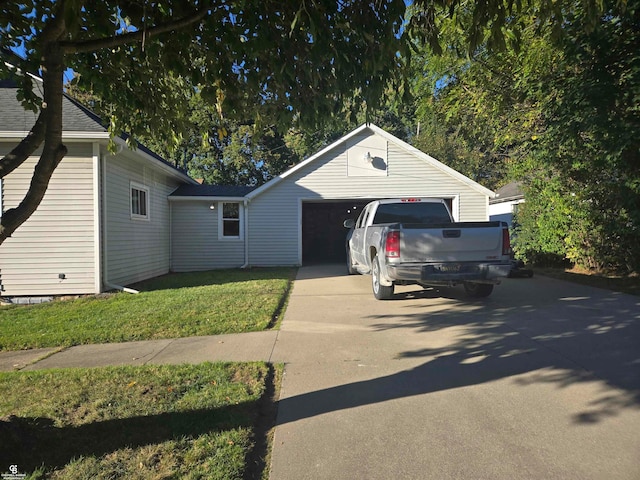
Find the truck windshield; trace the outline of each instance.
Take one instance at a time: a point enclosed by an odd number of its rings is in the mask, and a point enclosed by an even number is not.
[[[451,223],[451,219],[447,209],[442,203],[425,202],[423,203],[388,203],[379,205],[376,211],[373,224],[394,223],[408,223],[426,224]]]

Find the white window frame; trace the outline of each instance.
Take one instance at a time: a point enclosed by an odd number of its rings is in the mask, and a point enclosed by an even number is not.
[[[239,201],[222,201],[218,203],[218,239],[224,241],[234,241],[243,240],[244,236],[244,214],[243,203]],[[233,236],[224,235],[224,221],[237,221],[239,224],[239,235]],[[238,218],[224,218],[224,204],[234,204],[238,206]]]
[[[149,187],[139,183],[131,181],[129,190],[130,194],[129,196],[130,218],[133,220],[150,221],[150,189]],[[134,189],[145,193],[145,214],[135,213],[134,210],[133,199],[134,201]]]

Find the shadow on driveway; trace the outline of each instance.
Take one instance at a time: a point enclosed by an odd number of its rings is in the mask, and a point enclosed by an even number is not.
[[[407,313],[369,316],[370,328],[380,333],[393,329],[406,329],[409,336],[414,332],[435,332],[452,327],[464,327],[464,335],[459,335],[447,345],[400,352],[397,358],[424,358],[426,362],[415,368],[379,378],[351,383],[282,399],[280,403],[278,425],[331,412],[413,396],[476,385],[529,373],[525,378],[514,379],[517,386],[538,383],[554,384],[559,388],[586,382],[602,381],[612,388],[592,400],[589,408],[574,415],[572,421],[577,424],[591,424],[619,414],[623,409],[640,409],[640,298],[546,279],[536,281],[536,299],[529,298],[534,285],[496,293],[492,298],[470,302],[459,289],[432,289],[396,294],[396,300],[443,298],[451,299],[457,307],[421,313],[415,304],[407,304]]]

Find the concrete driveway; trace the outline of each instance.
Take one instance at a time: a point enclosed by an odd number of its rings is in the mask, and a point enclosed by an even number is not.
[[[334,479],[640,479],[640,298],[572,284],[542,277],[505,280],[487,300],[466,299],[462,287],[424,290],[402,286],[393,301],[377,302],[371,293],[368,276],[345,276],[343,265],[300,268],[271,360],[286,363],[274,441],[271,480]]]

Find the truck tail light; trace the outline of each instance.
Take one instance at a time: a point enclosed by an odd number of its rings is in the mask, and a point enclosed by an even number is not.
[[[510,237],[509,230],[507,227],[503,227],[502,232],[502,255],[511,255],[512,252],[510,242]]]
[[[386,257],[393,258],[400,258],[400,231],[396,230],[392,230],[387,233],[385,244],[385,253]]]

